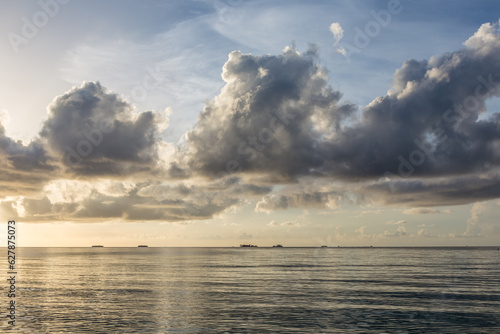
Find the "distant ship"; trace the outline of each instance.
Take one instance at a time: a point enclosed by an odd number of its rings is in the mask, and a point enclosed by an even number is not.
[[[271,247],[284,247],[280,244],[276,244],[278,245],[274,245]]]
[[[138,247],[149,247],[146,245],[138,245]]]
[[[105,247],[102,245],[93,245],[90,247]]]
[[[240,244],[240,247],[259,247],[257,245],[247,244]]]
[[[325,245],[322,245],[321,248],[327,248],[329,246]]]

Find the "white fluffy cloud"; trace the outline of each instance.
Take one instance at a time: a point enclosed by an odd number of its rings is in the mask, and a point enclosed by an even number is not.
[[[341,54],[346,55],[346,50],[342,47],[339,46],[338,45],[343,37],[344,31],[340,24],[338,22],[334,22],[330,25],[329,29],[332,34],[333,34],[334,40],[334,46],[337,46],[336,51]]]
[[[474,204],[471,209],[471,216],[468,220],[467,222],[467,226],[466,230],[463,234],[464,236],[469,237],[475,237],[480,235],[481,229],[479,225],[479,216],[483,211],[485,207],[484,204],[480,203],[474,203]]]
[[[329,28],[331,33],[333,34],[334,40],[335,40],[334,45],[336,45],[340,42],[343,37],[344,30],[343,30],[341,26],[338,22],[335,22],[331,24]]]

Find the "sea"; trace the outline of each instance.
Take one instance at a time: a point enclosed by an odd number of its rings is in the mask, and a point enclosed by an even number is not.
[[[10,287],[7,261],[1,265],[0,301],[2,306],[1,332],[34,333],[417,333],[500,333],[500,251],[495,247],[430,248],[192,248],[17,248],[15,270],[15,325],[9,324],[8,294]]]

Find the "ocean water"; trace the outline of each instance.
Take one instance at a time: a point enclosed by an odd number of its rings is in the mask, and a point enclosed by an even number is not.
[[[5,278],[0,285],[3,317],[0,332],[41,333],[500,333],[500,252],[495,248],[22,248],[16,250],[17,269],[16,294],[16,327],[7,324],[8,283]],[[7,266],[6,262],[2,268],[6,279]]]

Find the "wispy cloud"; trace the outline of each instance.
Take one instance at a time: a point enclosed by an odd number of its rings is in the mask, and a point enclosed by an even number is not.
[[[408,209],[403,211],[404,214],[411,215],[433,214],[450,213],[450,211],[448,210],[442,211],[437,209],[429,208],[411,208],[413,209]]]
[[[386,224],[391,225],[402,225],[407,223],[407,221],[403,220],[399,220],[397,221],[390,221],[386,222]]]

